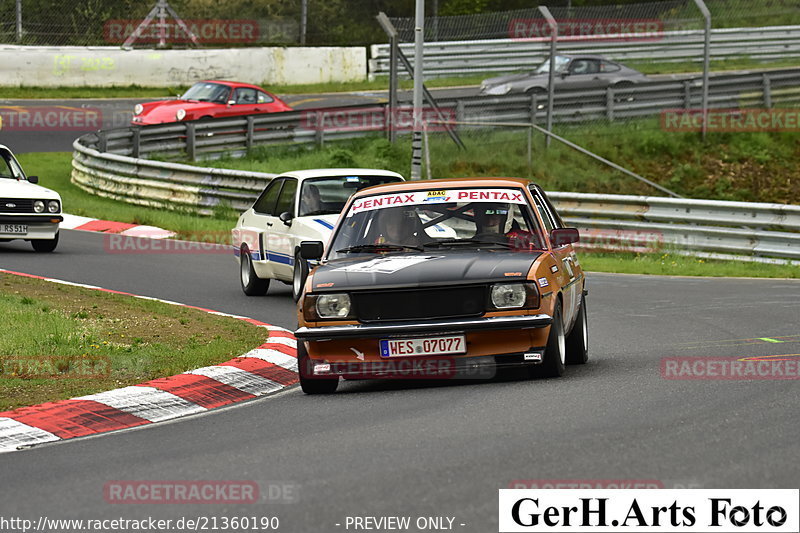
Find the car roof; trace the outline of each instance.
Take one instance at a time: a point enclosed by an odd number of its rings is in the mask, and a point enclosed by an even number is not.
[[[503,177],[479,177],[477,178],[453,178],[429,180],[418,180],[399,183],[376,185],[357,192],[354,197],[364,196],[372,194],[387,192],[397,192],[428,189],[441,185],[445,185],[449,188],[485,186],[494,187],[506,187],[525,188],[533,182],[523,178]]]
[[[232,81],[224,80],[200,80],[195,83],[213,83],[227,85],[233,88],[252,88],[260,90],[265,90],[257,85],[241,82]]]
[[[573,59],[579,58],[582,59],[593,59],[609,61],[613,61],[606,58],[604,56],[591,54],[567,54],[559,53],[556,55]]]
[[[319,169],[309,169],[292,171],[281,173],[276,177],[292,177],[301,180],[313,178],[331,177],[356,175],[384,176],[399,177],[403,180],[403,176],[395,172],[386,170],[365,168],[321,168]]]

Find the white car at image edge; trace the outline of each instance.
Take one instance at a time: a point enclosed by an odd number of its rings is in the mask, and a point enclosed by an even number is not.
[[[249,296],[266,294],[271,279],[291,284],[295,301],[299,296],[308,271],[308,262],[299,258],[300,242],[305,241],[318,241],[327,242],[341,211],[349,197],[358,190],[374,185],[405,181],[401,175],[392,171],[361,168],[334,168],[292,171],[281,174],[270,181],[251,207],[241,215],[232,231],[233,251],[239,263],[240,281],[243,292]]]
[[[59,241],[59,223],[63,221],[61,197],[58,193],[37,184],[38,176],[26,176],[21,166],[9,148],[0,144],[0,243],[18,239],[30,241],[35,252],[53,252]]]

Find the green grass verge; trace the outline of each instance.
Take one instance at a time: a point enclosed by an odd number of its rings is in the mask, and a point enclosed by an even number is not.
[[[580,263],[586,271],[617,273],[686,276],[721,277],[782,278],[800,279],[800,266],[764,264],[741,261],[730,261],[698,258],[670,253],[656,253],[646,254],[622,252],[607,253],[588,252],[584,251],[579,254]]]
[[[210,314],[197,310],[12,275],[4,274],[0,279],[0,313],[4,318],[4,326],[0,331],[0,411],[104,391],[227,361],[262,344],[267,336],[266,331],[240,320]]]
[[[70,182],[72,152],[54,152],[52,153],[37,153],[19,154],[18,157],[28,175],[39,175],[41,185],[56,190],[62,197],[65,211],[71,214],[116,221],[160,227],[176,231],[180,237],[198,239],[203,236],[216,242],[228,242],[223,241],[235,224],[238,214],[229,209],[221,209],[212,217],[183,212],[137,206],[89,194]]]

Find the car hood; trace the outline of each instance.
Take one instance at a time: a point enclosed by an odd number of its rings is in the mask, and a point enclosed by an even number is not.
[[[540,77],[545,78],[545,74],[534,74],[528,73],[515,74],[490,78],[483,80],[482,86],[494,86],[519,81],[537,78]]]
[[[208,102],[201,102],[182,100],[164,100],[166,101],[150,102],[143,105],[144,109],[142,113],[136,116],[145,117],[149,119],[167,119],[170,121],[176,121],[176,113],[178,109],[183,109],[188,112],[198,110],[209,109],[219,105]]]
[[[533,263],[542,252],[524,252],[476,250],[443,251],[435,250],[431,252],[379,254],[332,260],[316,268],[313,273],[312,286],[314,292],[338,292],[342,290],[353,290],[399,288],[409,288],[521,280],[525,280]]]
[[[49,189],[36,184],[33,184],[25,180],[20,180],[5,178],[0,178],[0,197],[7,198],[12,198],[49,199],[55,199],[60,200],[59,194]]]

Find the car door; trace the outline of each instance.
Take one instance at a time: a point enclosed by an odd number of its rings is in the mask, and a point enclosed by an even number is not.
[[[609,81],[603,77],[601,73],[601,61],[593,58],[576,58],[571,61],[566,74],[562,79],[561,86],[565,88],[574,89],[588,89],[605,88]]]
[[[273,227],[277,228],[276,224],[282,224],[279,220],[276,213],[277,200],[285,178],[275,178],[267,187],[254,204],[247,216],[243,228],[256,235],[257,241],[258,259],[262,263],[256,266],[256,271],[260,277],[274,277],[274,264],[270,259],[269,249],[271,245]]]
[[[582,288],[575,263],[575,253],[570,243],[559,246],[552,245],[552,252],[560,270],[559,280],[562,287],[563,306],[562,313],[565,327],[569,326],[576,315],[580,301],[580,292]],[[543,193],[536,188],[530,188],[534,202],[548,236],[553,229],[563,227],[561,220],[544,197]]]
[[[268,238],[268,254],[276,279],[292,280],[294,259],[294,239],[291,229],[291,221],[287,224],[280,220],[279,216],[283,213],[289,213],[293,219],[296,215],[295,209],[298,184],[298,180],[294,178],[286,178],[278,196],[272,219],[273,225],[269,227]]]

